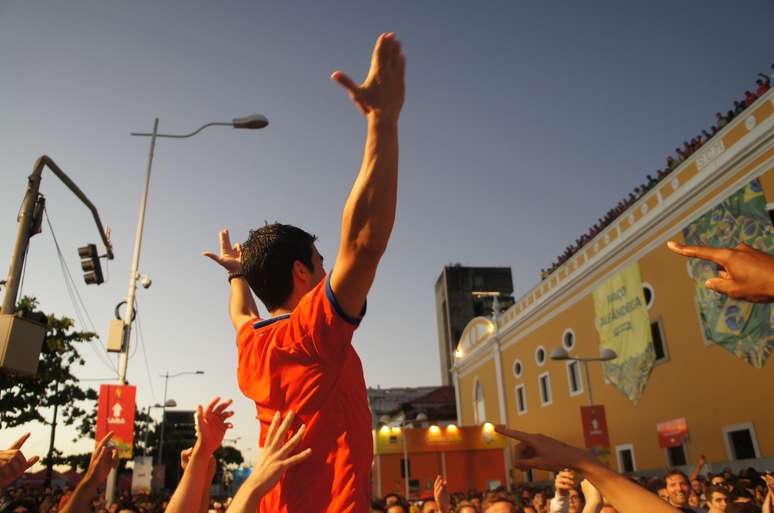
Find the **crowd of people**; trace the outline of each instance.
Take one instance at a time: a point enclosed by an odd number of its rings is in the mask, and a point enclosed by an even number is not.
[[[648,174],[644,183],[636,188],[626,197],[622,199],[571,245],[567,246],[564,251],[548,269],[541,269],[541,280],[545,279],[571,258],[582,248],[606,228],[644,195],[705,144],[738,115],[753,104],[757,99],[769,90],[774,79],[774,64],[772,64],[770,75],[760,73],[756,83],[756,89],[745,91],[743,99],[734,101],[734,107],[725,113],[717,112],[715,116],[715,122],[709,129],[705,129],[699,134],[689,140],[683,142],[682,147],[675,148],[674,155],[667,155],[664,168],[656,171],[653,175]]]
[[[443,481],[440,477],[436,479],[436,490],[433,496],[416,501],[408,501],[400,494],[390,494],[372,504],[372,513],[614,513],[619,511],[603,497],[593,484],[577,475],[573,470],[562,470],[557,473],[553,486],[516,485],[510,491],[502,487],[485,492],[474,490],[463,493],[449,493],[437,484]],[[704,458],[689,477],[680,470],[669,470],[661,477],[629,477],[632,481],[680,511],[698,513],[772,513],[774,493],[774,473],[759,473],[755,468],[748,468],[735,475],[729,467],[718,473],[701,474]]]

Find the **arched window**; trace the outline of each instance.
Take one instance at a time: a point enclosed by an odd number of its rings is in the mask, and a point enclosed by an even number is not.
[[[486,415],[484,395],[484,390],[482,384],[477,380],[476,380],[474,392],[474,424],[480,424],[486,421]]]

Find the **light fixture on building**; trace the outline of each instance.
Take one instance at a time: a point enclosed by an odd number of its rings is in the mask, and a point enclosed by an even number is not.
[[[454,433],[458,432],[459,429],[458,428],[455,424],[451,424],[447,426],[447,430],[452,433]]]
[[[431,425],[429,428],[429,433],[435,435],[439,434],[441,431],[440,427],[436,425]]]
[[[494,426],[492,423],[488,422],[487,422],[483,424],[483,429],[485,433],[492,433],[494,430]]]
[[[380,429],[380,433],[385,434],[389,434],[390,432],[390,427],[385,425],[383,425]]]
[[[456,358],[462,358],[464,355],[463,349],[459,348],[457,349],[456,349],[454,354]]]

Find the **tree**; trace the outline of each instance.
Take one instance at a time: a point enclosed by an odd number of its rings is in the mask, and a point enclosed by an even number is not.
[[[58,317],[51,314],[46,317],[47,327],[46,336],[41,352],[37,375],[29,377],[22,377],[0,374],[0,428],[16,427],[31,422],[49,423],[43,416],[44,409],[57,407],[65,425],[71,425],[84,419],[86,411],[83,407],[83,401],[93,401],[97,399],[97,393],[93,389],[81,387],[78,378],[71,372],[85,363],[76,346],[80,343],[88,343],[97,337],[95,333],[74,330],[74,321],[66,317]],[[33,316],[38,303],[36,299],[31,297],[23,297],[18,306],[24,316]]]
[[[93,389],[81,387],[78,378],[71,372],[76,368],[84,365],[85,361],[75,345],[79,343],[88,343],[97,337],[95,333],[74,330],[74,321],[66,317],[57,317],[52,314],[47,316],[35,311],[38,304],[37,299],[30,297],[23,297],[19,303],[18,308],[22,316],[46,322],[46,334],[40,355],[37,374],[33,376],[18,377],[0,373],[0,428],[20,426],[33,421],[51,425],[51,439],[47,461],[47,482],[50,482],[54,463],[57,455],[54,445],[56,427],[60,420],[66,425],[72,425],[78,422],[84,422],[87,416],[86,411],[82,406],[84,401],[95,401],[98,395]],[[53,408],[52,420],[48,422],[43,416],[43,409]]]

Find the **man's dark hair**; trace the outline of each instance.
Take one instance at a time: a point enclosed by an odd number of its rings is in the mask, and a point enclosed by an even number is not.
[[[729,494],[728,490],[721,486],[715,485],[711,485],[706,489],[705,494],[707,501],[711,501],[713,493],[717,493],[721,494],[727,498],[729,498]]]
[[[680,470],[675,468],[670,470],[665,474],[664,479],[665,483],[669,477],[676,476],[678,475],[683,477],[687,483],[691,484],[687,476],[684,472]]]
[[[295,261],[299,261],[312,271],[315,269],[312,262],[313,246],[316,237],[295,226],[276,223],[266,225],[256,230],[251,230],[248,239],[241,247],[241,255],[242,271],[252,290],[264,304],[270,312],[284,304],[293,292],[292,270]]]

